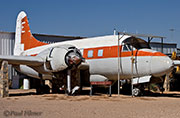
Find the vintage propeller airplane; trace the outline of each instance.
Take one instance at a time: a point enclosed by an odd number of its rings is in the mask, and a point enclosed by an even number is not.
[[[168,73],[173,69],[174,65],[173,61],[167,56],[160,52],[152,50],[149,46],[147,42],[139,38],[133,36],[127,35],[113,35],[96,37],[90,38],[86,38],[77,40],[60,42],[51,44],[44,43],[39,41],[33,37],[31,33],[26,13],[22,10],[17,17],[16,27],[15,42],[14,55],[8,56],[0,55],[0,62],[4,61],[8,61],[9,64],[12,64],[15,69],[21,73],[34,78],[41,79],[41,86],[37,90],[41,93],[44,87],[44,79],[49,79],[52,83],[52,91],[57,92],[62,85],[67,91],[70,94],[74,88],[77,88],[88,85],[92,81],[112,81],[114,84],[118,79],[118,73],[121,80],[124,79],[129,79],[136,78],[136,81],[149,81],[153,77],[157,77],[162,76]]]

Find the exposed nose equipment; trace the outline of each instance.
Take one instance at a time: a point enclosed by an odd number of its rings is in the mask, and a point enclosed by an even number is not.
[[[67,53],[65,57],[65,61],[66,63],[69,67],[76,66],[80,65],[82,61],[83,63],[84,60],[81,54],[78,49],[74,48],[75,49],[71,50],[68,52]]]

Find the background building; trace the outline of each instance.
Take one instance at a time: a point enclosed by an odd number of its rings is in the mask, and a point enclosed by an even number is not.
[[[173,43],[163,43],[163,53],[167,55],[171,55],[173,51],[174,53],[174,50],[177,54],[177,44]],[[150,45],[150,47],[154,50],[161,52],[161,47],[162,49],[161,43],[157,42],[151,42]]]

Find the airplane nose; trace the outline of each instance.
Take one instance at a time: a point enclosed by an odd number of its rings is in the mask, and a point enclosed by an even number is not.
[[[165,56],[160,55],[162,56],[157,56],[157,54],[154,54],[151,58],[151,72],[153,76],[162,76],[170,72],[171,70],[172,72],[173,66],[173,62],[169,57],[164,55]]]

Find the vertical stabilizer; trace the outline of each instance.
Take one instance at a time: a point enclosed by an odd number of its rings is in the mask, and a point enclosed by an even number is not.
[[[44,45],[46,45],[46,43],[41,42],[34,38],[32,34],[31,33],[27,17],[26,13],[23,11],[21,11],[18,16],[17,18],[16,25],[15,41],[14,54],[15,55],[21,55],[22,52],[29,49]]]

